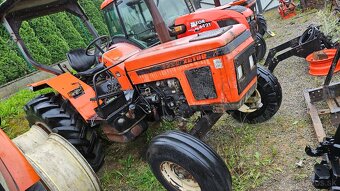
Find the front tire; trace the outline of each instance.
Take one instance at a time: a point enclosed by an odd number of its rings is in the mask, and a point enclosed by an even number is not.
[[[259,66],[258,69],[258,77],[257,92],[260,94],[262,106],[254,111],[246,112],[238,110],[231,112],[232,117],[241,122],[249,123],[254,124],[263,122],[268,120],[274,116],[280,107],[282,102],[282,90],[277,78],[268,70],[264,68]]]
[[[31,126],[34,125],[38,125],[46,130],[51,131],[57,133],[67,139],[84,157],[90,164],[94,171],[98,171],[104,161],[104,153],[101,141],[96,132],[88,127],[81,117],[73,108],[68,101],[64,100],[60,95],[56,95],[53,93],[48,93],[50,94],[41,95],[32,100],[25,105],[24,109],[26,113],[26,118]]]
[[[163,186],[170,191],[208,191],[212,190],[217,191],[230,191],[232,186],[230,173],[223,160],[207,145],[198,139],[188,134],[181,132],[173,131],[165,133],[154,138],[151,142],[147,152],[147,160],[153,173]]]

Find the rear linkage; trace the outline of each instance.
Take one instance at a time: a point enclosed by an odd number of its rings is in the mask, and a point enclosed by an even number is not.
[[[278,63],[290,57],[295,56],[306,58],[310,54],[316,51],[321,50],[325,48],[332,48],[336,46],[336,45],[332,43],[330,39],[323,34],[319,29],[319,26],[310,25],[307,29],[302,35],[280,45],[269,50],[268,56],[266,60],[264,65],[267,66],[272,73],[276,67],[277,67]],[[288,49],[289,48],[291,49],[277,56],[274,56],[278,53],[284,50]]]
[[[323,158],[321,162],[314,165],[314,169],[313,184],[315,188],[320,189],[329,189],[333,191],[340,191],[340,120],[334,120],[332,124],[338,127],[334,136],[324,138],[324,140],[313,150],[309,145],[305,149],[306,154],[312,157],[321,157]],[[312,102],[316,102],[333,98],[340,96],[339,88],[335,89],[333,87],[338,87],[337,84],[330,85],[331,80],[340,57],[340,47],[338,47],[335,57],[332,63],[331,67],[327,76],[323,87],[313,90],[314,94],[317,90],[317,94],[313,98]]]

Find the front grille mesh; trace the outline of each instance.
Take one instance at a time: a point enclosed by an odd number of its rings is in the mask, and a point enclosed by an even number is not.
[[[211,67],[206,66],[206,67],[197,68],[185,71],[186,76],[188,81],[190,85],[194,96],[196,100],[212,99],[217,97],[217,96],[212,75],[210,68]]]

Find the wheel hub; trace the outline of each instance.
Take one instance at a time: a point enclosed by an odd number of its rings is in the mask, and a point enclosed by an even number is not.
[[[261,96],[258,90],[256,89],[252,96],[246,101],[244,105],[241,106],[238,110],[245,113],[249,113],[254,112],[263,106],[261,98]]]
[[[199,185],[193,176],[185,169],[179,165],[175,163],[169,161],[165,161],[160,165],[160,169],[162,174],[166,181],[178,190],[181,191],[201,191],[201,189]]]

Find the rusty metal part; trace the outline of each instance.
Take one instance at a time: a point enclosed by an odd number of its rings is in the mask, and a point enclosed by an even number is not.
[[[222,113],[209,113],[207,114],[206,114],[199,119],[193,128],[190,132],[190,134],[196,136],[194,137],[203,138],[205,135],[213,126],[221,117],[224,114]]]
[[[113,142],[124,143],[130,142],[143,133],[147,128],[147,124],[144,123],[146,122],[141,121],[126,132],[124,134],[120,134],[117,130],[110,125],[103,125],[103,126],[102,130],[105,135],[109,141]]]

